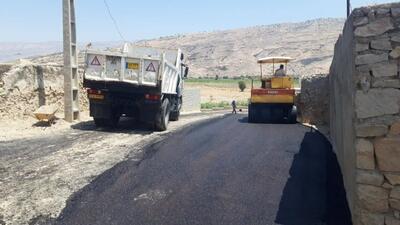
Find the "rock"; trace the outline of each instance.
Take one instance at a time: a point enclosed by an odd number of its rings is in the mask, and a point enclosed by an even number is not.
[[[390,13],[390,9],[384,8],[381,8],[377,9],[376,13],[377,17],[381,18],[382,17],[388,16]]]
[[[390,127],[390,129],[389,134],[393,136],[395,136],[400,135],[400,121],[399,121],[395,123]]]
[[[384,62],[382,63],[378,63],[373,65],[372,64],[370,68],[374,77],[386,77],[397,76],[398,74],[398,67],[397,63]]]
[[[396,186],[395,189],[394,187],[390,193],[390,198],[391,198],[395,199],[400,200],[400,186]]]
[[[384,115],[386,116],[377,117],[366,119],[364,121],[365,124],[378,124],[383,125],[390,126],[395,123],[395,122],[400,121],[400,116],[396,115]]]
[[[385,225],[400,225],[400,220],[397,219],[391,216],[385,216]]]
[[[389,199],[390,207],[397,210],[400,210],[400,200],[398,199]]]
[[[383,138],[377,139],[374,143],[375,150],[375,154],[377,158],[378,167],[379,167],[381,171],[388,172],[400,172],[400,162],[399,164],[400,156],[400,137],[386,137],[388,138]]]
[[[383,175],[376,171],[369,171],[361,170],[357,170],[357,177],[356,179],[358,184],[365,184],[377,186],[381,186],[383,184],[384,180],[384,179]]]
[[[389,194],[388,190],[384,189],[384,188],[367,185],[358,185],[357,190],[358,198],[360,207],[367,210],[371,212],[377,212],[384,213],[389,211],[389,203],[388,198]]]
[[[373,145],[371,142],[365,139],[357,139],[356,144],[357,160],[356,158],[357,168],[362,169],[370,170],[374,170],[375,168],[374,150]]]
[[[385,18],[381,18],[369,23],[369,24],[359,27],[356,28],[355,32],[355,36],[358,37],[371,37],[380,35],[394,28],[393,24],[390,18],[386,17]]]
[[[369,44],[357,43],[356,46],[356,50],[357,52],[361,52],[364,51],[369,50]]]
[[[400,88],[400,80],[398,79],[382,79],[378,80],[374,80],[372,83],[372,87],[377,88]]]
[[[399,103],[400,95],[400,90],[396,89],[388,88],[386,89],[372,89],[365,93],[362,91],[357,91],[356,94],[355,101],[357,117],[360,119],[364,119],[372,117],[387,115],[391,115],[399,113],[400,109]]]
[[[400,8],[392,8],[391,11],[392,16],[395,17],[399,17],[400,15]]]
[[[391,183],[385,182],[384,183],[382,186],[384,188],[390,190],[393,188],[393,185],[389,184]]]
[[[362,225],[384,225],[385,218],[383,214],[374,214],[367,212],[362,212],[360,215],[360,220]]]
[[[371,41],[371,45],[372,49],[381,50],[392,50],[392,46],[389,38],[384,38],[386,39],[380,39]]]
[[[369,21],[373,22],[374,20],[375,22],[376,17],[376,13],[375,10],[372,10],[368,13],[367,17],[368,15]]]
[[[359,137],[378,137],[386,135],[388,132],[388,127],[384,125],[373,125],[366,124],[362,125],[356,125],[356,136]]]
[[[389,57],[388,58],[388,54],[384,53],[386,54],[378,54],[380,55],[374,54],[370,54],[358,55],[355,60],[356,65],[364,65],[377,63],[381,62],[388,61]]]
[[[358,17],[360,18],[356,18],[353,23],[353,24],[355,27],[360,26],[367,24],[368,24],[369,21],[367,17]]]
[[[395,34],[391,36],[391,41],[394,42],[400,42],[400,34],[398,33]]]
[[[394,213],[393,213],[395,218],[398,219],[400,219],[400,212],[398,211],[394,211]]]
[[[398,45],[395,49],[390,52],[390,57],[394,59],[396,59],[400,57],[400,48]],[[399,43],[400,41],[400,36],[399,38]]]
[[[391,185],[400,185],[400,174],[386,173],[384,175],[387,180],[388,180]]]

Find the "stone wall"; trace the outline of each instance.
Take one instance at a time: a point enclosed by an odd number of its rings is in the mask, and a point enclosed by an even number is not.
[[[400,224],[400,89],[399,67],[400,61],[400,3],[395,3],[355,9],[346,23],[344,30],[335,47],[335,54],[331,68],[329,79],[330,93],[330,124],[332,144],[337,154],[342,170],[348,199],[355,225],[396,225]]]
[[[312,124],[317,126],[321,125],[325,126],[329,124],[329,82],[327,74],[321,74],[319,75],[315,75],[302,79],[301,86],[301,92],[298,97],[296,104],[301,115],[302,122]]]

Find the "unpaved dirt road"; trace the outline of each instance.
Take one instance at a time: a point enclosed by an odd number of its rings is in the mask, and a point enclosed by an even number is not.
[[[221,119],[216,119],[181,130],[161,142],[148,146],[141,160],[128,160],[117,165],[100,176],[72,197],[56,222],[58,224],[84,224],[181,225],[262,225],[282,224],[287,225],[319,225],[323,224],[340,225],[351,224],[340,173],[335,156],[328,141],[320,134],[301,125],[257,124],[248,124],[244,115],[229,115]]]
[[[118,129],[109,130],[96,128],[91,118],[87,117],[80,122],[72,125],[60,120],[52,127],[31,126],[37,121],[20,121],[0,122],[0,225],[39,224],[44,221],[51,221],[56,218],[66,205],[66,201],[71,195],[84,187],[95,179],[99,175],[124,160],[142,160],[144,147],[151,143],[156,143],[169,136],[173,132],[185,126],[191,126],[200,121],[224,115],[221,113],[212,113],[208,114],[199,114],[183,116],[180,121],[170,123],[169,131],[163,132],[154,132],[143,124],[137,124],[134,120],[124,119]]]

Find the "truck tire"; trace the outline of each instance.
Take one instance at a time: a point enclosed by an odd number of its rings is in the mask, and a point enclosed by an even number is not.
[[[157,115],[156,120],[155,127],[157,131],[163,131],[167,130],[168,125],[169,121],[170,114],[169,105],[169,100],[166,98],[165,98],[162,104],[159,112]]]
[[[292,124],[296,124],[297,122],[297,107],[295,106],[294,105],[290,111],[289,109],[288,122],[288,123]]]
[[[106,120],[102,118],[94,118],[94,122],[97,128],[98,127],[105,127],[106,125]]]
[[[107,121],[107,126],[111,128],[113,128],[117,127],[118,124],[120,119],[120,115],[116,113],[114,113]]]
[[[248,122],[251,123],[256,123],[257,121],[257,111],[256,106],[255,106],[251,104],[249,104],[248,109]]]
[[[171,112],[170,115],[170,121],[178,121],[180,116],[180,111],[174,111],[176,112]]]

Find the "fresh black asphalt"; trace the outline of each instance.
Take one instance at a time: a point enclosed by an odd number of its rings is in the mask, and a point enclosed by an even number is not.
[[[195,124],[169,136],[164,140],[147,147],[141,161],[130,160],[123,162],[101,175],[71,198],[56,223],[61,224],[88,225],[103,224],[150,225],[270,225],[276,224],[291,225],[319,225],[323,224],[340,225],[351,224],[339,167],[335,155],[332,151],[330,143],[319,133],[301,125],[277,124],[248,124],[245,115],[230,115],[223,118]]]

